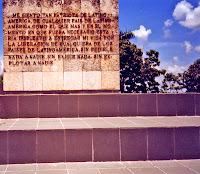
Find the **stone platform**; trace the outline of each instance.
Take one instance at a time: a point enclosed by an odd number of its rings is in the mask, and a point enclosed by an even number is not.
[[[0,149],[0,164],[29,163],[67,162],[82,162],[86,161],[90,162],[107,161],[126,161],[149,160],[190,159],[196,159],[200,158],[200,116],[184,116],[176,117],[167,116],[165,117],[118,117],[80,118],[38,118],[16,119],[0,119],[0,140],[1,144]]]
[[[50,94],[46,95],[38,94],[32,94],[0,95],[0,118],[44,118],[61,118],[96,117],[108,117],[141,116],[200,116],[200,94],[193,94],[195,93],[187,94],[113,94],[90,94]]]
[[[196,174],[200,173],[200,160],[168,160],[166,161],[151,161],[117,162],[84,162],[78,163],[80,162],[74,163],[49,163],[43,164],[39,163],[29,164],[20,164],[4,165],[0,165],[0,174],[14,174],[18,173],[23,174]]]

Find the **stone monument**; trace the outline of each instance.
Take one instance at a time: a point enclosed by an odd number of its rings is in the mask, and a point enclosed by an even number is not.
[[[118,0],[3,0],[3,13],[4,53],[4,91],[44,91],[77,90],[119,90],[120,86],[119,71],[119,41],[118,6]]]

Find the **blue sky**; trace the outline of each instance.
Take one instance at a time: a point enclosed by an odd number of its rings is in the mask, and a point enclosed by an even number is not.
[[[187,69],[189,65],[193,63],[196,60],[200,58],[200,0],[133,0],[119,0],[119,26],[121,30],[126,31],[133,31],[137,37],[130,41],[136,44],[145,52],[151,49],[155,49],[155,50],[160,52],[161,68],[165,69],[169,72],[177,73],[182,72]],[[0,60],[4,59],[3,58],[3,26],[2,5],[1,1],[0,6],[1,13],[0,14]]]
[[[200,58],[200,37],[200,0],[134,0],[119,0],[119,14],[120,20],[119,25],[121,30],[126,31],[135,31],[136,38],[131,41],[139,46],[145,52],[151,49],[154,49],[160,52],[161,68],[165,69],[169,72],[177,73],[182,72],[187,69],[189,65],[193,63],[196,60]]]

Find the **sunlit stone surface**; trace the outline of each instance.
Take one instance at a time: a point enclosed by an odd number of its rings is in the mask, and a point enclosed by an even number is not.
[[[119,51],[118,0],[37,0],[3,0],[4,44],[4,91],[30,91],[73,90],[119,90]]]

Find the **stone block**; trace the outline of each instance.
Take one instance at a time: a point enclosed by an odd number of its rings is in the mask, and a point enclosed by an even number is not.
[[[156,99],[156,94],[139,94],[138,97],[138,115],[141,116],[157,116]]]
[[[194,94],[177,94],[177,116],[185,116],[183,115],[194,116],[195,114],[195,109]]]
[[[75,58],[70,58],[72,59],[66,59],[62,60],[64,61],[64,72],[66,72],[70,71],[71,72],[78,71],[82,72],[83,62],[82,60],[79,60]]]
[[[3,85],[4,85],[3,87],[4,91],[22,91],[24,90],[23,85],[23,76],[22,72],[5,72],[4,75],[4,81]]]
[[[120,159],[120,155],[119,148],[120,150],[119,143],[119,130],[117,129],[110,129],[100,130],[97,129],[93,130],[93,135],[94,161],[119,161]]]
[[[59,95],[59,116],[62,117],[67,117],[65,118],[72,117],[78,117],[78,96],[76,95]]]
[[[102,71],[102,90],[106,90],[104,89],[111,90],[119,90],[120,88],[120,75],[118,71]]]
[[[43,83],[42,85],[43,77],[43,73],[41,72],[23,72],[24,88],[25,91],[42,91],[42,89]]]
[[[50,55],[46,55],[46,57],[50,56],[49,61],[53,60],[53,64],[51,65],[46,64],[48,65],[42,65],[42,71],[45,72],[63,72],[64,68],[63,68],[64,66],[63,59],[58,59],[58,55],[57,54],[54,54]],[[56,56],[55,57],[55,58],[52,57]]]
[[[51,13],[61,13],[62,11],[62,1],[55,1],[43,0],[41,1],[42,7],[42,13],[48,13],[46,12]]]
[[[64,86],[64,81],[63,72],[43,72],[43,90],[63,90]]]
[[[119,63],[119,55],[110,55],[110,57],[105,57],[105,54],[104,57],[101,61],[101,70],[104,71],[118,71],[120,66]]]
[[[64,130],[42,130],[38,130],[40,131],[36,131],[37,139],[37,163],[48,162],[64,162],[65,160],[64,134]]]
[[[100,2],[99,1],[89,0],[81,0],[81,11],[82,13],[86,13],[90,12],[91,14],[95,13],[99,13],[100,11]]]
[[[0,143],[1,141],[0,148],[0,164],[7,164],[7,159],[8,161],[7,156],[8,151],[7,146],[8,146],[7,141],[8,143],[7,138],[7,131],[0,131]]]
[[[157,95],[158,111],[158,116],[176,116],[176,96],[178,95],[174,94],[159,94]]]
[[[84,59],[82,61],[82,70],[83,72],[87,71],[85,72],[89,71],[87,72],[92,71],[101,71],[101,59],[95,58],[94,57],[94,55],[89,55],[92,56],[93,56],[92,58]]]
[[[22,118],[34,118],[38,117],[38,104],[39,104],[38,102],[39,100],[37,95],[30,95],[32,96],[26,95],[21,95],[18,100],[19,102],[19,117]]]
[[[112,13],[114,16],[118,16],[119,14],[118,0],[100,0],[101,6],[100,5],[101,11],[101,13],[107,13],[108,11]]]
[[[173,128],[149,128],[148,131],[148,160],[167,160],[174,159],[174,145],[173,132]]]
[[[132,95],[120,94],[119,96],[118,94],[119,106],[119,116],[136,116],[137,114],[137,95]]]
[[[147,160],[147,130],[145,129],[122,129],[120,130],[121,148],[121,160],[124,161],[142,160]]]
[[[117,95],[99,95],[98,99],[99,105],[99,117],[107,117],[111,116],[114,117],[119,116],[118,97]]]
[[[19,116],[18,109],[17,96],[0,96],[0,117],[1,119],[8,118],[18,118]]]
[[[200,94],[195,94],[195,105],[196,111],[195,115],[198,116],[200,116]]]
[[[19,12],[17,13],[21,12],[22,8],[22,6],[19,2],[15,1],[11,1],[5,0],[3,3],[3,7],[4,17],[7,17],[13,14],[14,10],[16,13]]]
[[[66,138],[65,137],[66,145],[66,162],[81,162],[92,161],[92,130],[66,130],[65,134]]]
[[[30,13],[40,13],[42,9],[41,6],[41,0],[40,2],[38,1],[39,2],[35,1],[31,1],[26,0],[22,1],[19,1],[20,4],[18,5],[22,7],[22,12],[25,13],[29,12]]]
[[[80,95],[79,98],[79,117],[98,117],[98,95]]]
[[[40,95],[39,98],[39,116],[40,118],[44,117],[45,118],[57,117],[58,115],[58,95]]]
[[[23,54],[19,55],[8,55],[4,56],[4,68],[6,72],[42,72],[42,65],[37,65],[39,61],[33,58],[29,58],[37,55],[35,55],[27,56]],[[8,35],[11,37],[12,36],[14,37],[15,35],[13,34]]]
[[[80,71],[76,71],[78,72],[64,72],[64,90],[81,90],[83,89],[82,85],[83,85],[82,81],[83,83],[83,73]]]
[[[87,72],[83,71],[83,90],[100,90],[101,88],[101,72],[99,71],[89,71]]]
[[[22,72],[23,70],[23,66],[12,65],[11,63],[13,62],[14,64],[14,61],[12,61],[8,58],[12,56],[5,56],[5,54],[3,58],[4,60],[4,70],[7,72]]]
[[[71,1],[67,0],[64,0],[63,8],[63,12],[79,13],[81,12],[81,0],[75,0]]]
[[[8,140],[9,158],[9,164],[13,164],[28,163],[35,163],[36,161],[36,133],[33,129],[33,131],[28,131],[22,130],[24,131],[9,131],[8,134]]]
[[[175,159],[199,159],[200,157],[199,137],[199,128],[197,127],[187,127],[183,128],[176,128],[174,129],[175,141]]]

